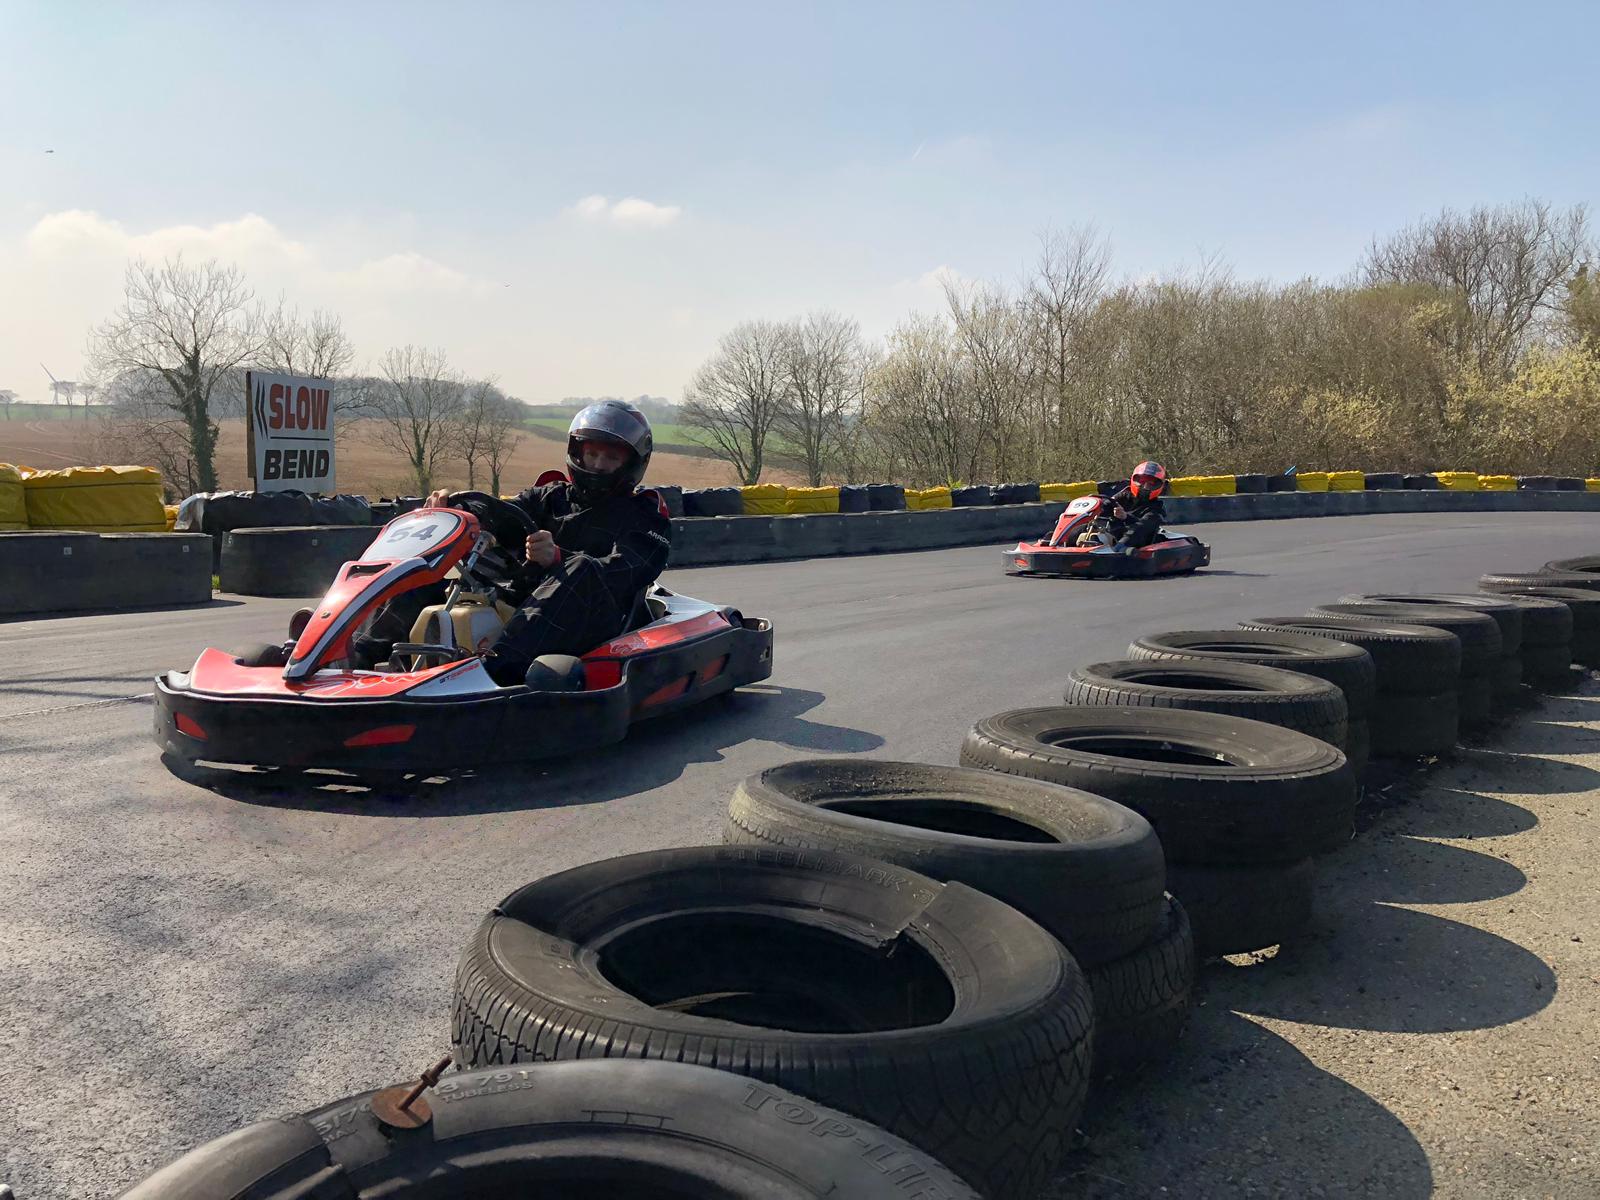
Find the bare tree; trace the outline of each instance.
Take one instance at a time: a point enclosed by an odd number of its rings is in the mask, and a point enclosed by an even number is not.
[[[281,296],[275,308],[260,315],[261,346],[254,363],[262,369],[288,375],[331,380],[330,395],[335,440],[342,443],[355,427],[354,420],[369,413],[373,393],[363,380],[346,376],[354,357],[354,348],[337,315],[321,309],[313,310],[308,318],[296,307],[288,310]]]
[[[464,385],[442,351],[422,349],[409,345],[386,352],[380,364],[382,377],[371,399],[378,443],[405,459],[420,496],[431,490],[440,465],[458,452],[459,419],[466,402]]]
[[[714,356],[701,366],[686,389],[682,416],[685,423],[705,433],[716,456],[733,465],[742,484],[758,483],[765,463],[768,441],[788,400],[789,327],[769,320],[742,323],[723,337]]]
[[[849,414],[858,406],[863,383],[862,362],[864,350],[858,323],[834,312],[816,312],[790,325],[785,372],[787,397],[776,418],[775,427],[799,455],[811,486],[818,486],[834,460]]]
[[[476,472],[480,462],[490,467],[491,489],[498,495],[501,471],[521,437],[517,432],[520,424],[521,403],[510,400],[497,385],[493,378],[474,381],[467,385],[464,405],[458,419],[457,450],[468,467],[468,488],[476,488]]]
[[[1589,270],[1589,263],[1581,263],[1572,279],[1567,282],[1562,306],[1563,326],[1568,339],[1596,358],[1600,358],[1600,287]]]
[[[1572,277],[1588,246],[1585,208],[1581,205],[1560,213],[1542,200],[1529,200],[1517,206],[1477,207],[1464,214],[1448,209],[1381,242],[1374,239],[1363,268],[1369,283],[1426,284],[1460,306],[1456,320],[1450,324],[1450,351],[1493,376],[1508,377],[1539,320],[1558,309],[1562,285]]]
[[[124,370],[102,389],[104,403],[93,436],[93,447],[97,461],[139,463],[155,466],[176,498],[207,490],[198,483],[199,475],[184,415],[172,404],[170,389],[158,371]]]
[[[1046,400],[1054,402],[1053,424],[1059,429],[1067,425],[1074,395],[1080,394],[1084,364],[1081,344],[1095,310],[1106,292],[1111,262],[1110,244],[1090,225],[1061,232],[1048,228],[1039,238],[1041,250],[1022,302],[1038,344],[1035,351],[1042,363],[1037,376]]]
[[[0,409],[4,410],[6,420],[10,420],[11,405],[15,402],[17,395],[16,391],[5,389],[0,389]]]
[[[247,305],[252,297],[237,268],[210,260],[194,268],[177,256],[158,267],[137,259],[126,270],[124,299],[116,313],[90,336],[89,360],[101,378],[112,379],[128,372],[154,373],[167,388],[162,403],[180,418],[191,490],[211,491],[217,487],[215,452],[219,430],[211,409],[215,387],[255,353],[259,342]]]

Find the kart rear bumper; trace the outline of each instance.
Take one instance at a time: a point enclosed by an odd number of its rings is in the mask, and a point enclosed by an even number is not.
[[[625,663],[619,684],[585,691],[553,692],[510,687],[489,694],[430,699],[329,700],[230,695],[194,690],[183,672],[164,673],[155,680],[154,734],[163,751],[183,760],[280,767],[316,767],[360,771],[445,773],[471,767],[531,761],[620,741],[633,721],[670,713],[771,675],[773,636],[770,622],[749,618],[739,626]]]

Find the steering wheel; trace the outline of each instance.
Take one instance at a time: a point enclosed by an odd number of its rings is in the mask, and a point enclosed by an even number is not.
[[[463,491],[450,494],[447,499],[447,506],[462,509],[474,515],[502,549],[518,562],[523,561],[525,537],[537,532],[539,527],[528,514],[519,507],[490,494],[479,491]]]

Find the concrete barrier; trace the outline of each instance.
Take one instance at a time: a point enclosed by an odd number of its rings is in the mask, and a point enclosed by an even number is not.
[[[42,531],[0,533],[0,615],[51,615],[202,604],[211,600],[210,538],[197,534],[105,534]]]
[[[345,562],[358,558],[374,540],[378,532],[370,526],[305,526],[255,529],[234,529],[224,536],[219,590],[236,594],[289,597],[321,597]]]

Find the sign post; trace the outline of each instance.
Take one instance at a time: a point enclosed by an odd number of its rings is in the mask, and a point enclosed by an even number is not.
[[[248,453],[250,474],[257,491],[295,490],[333,494],[335,490],[335,471],[331,380],[247,371],[245,376],[248,423]]]

